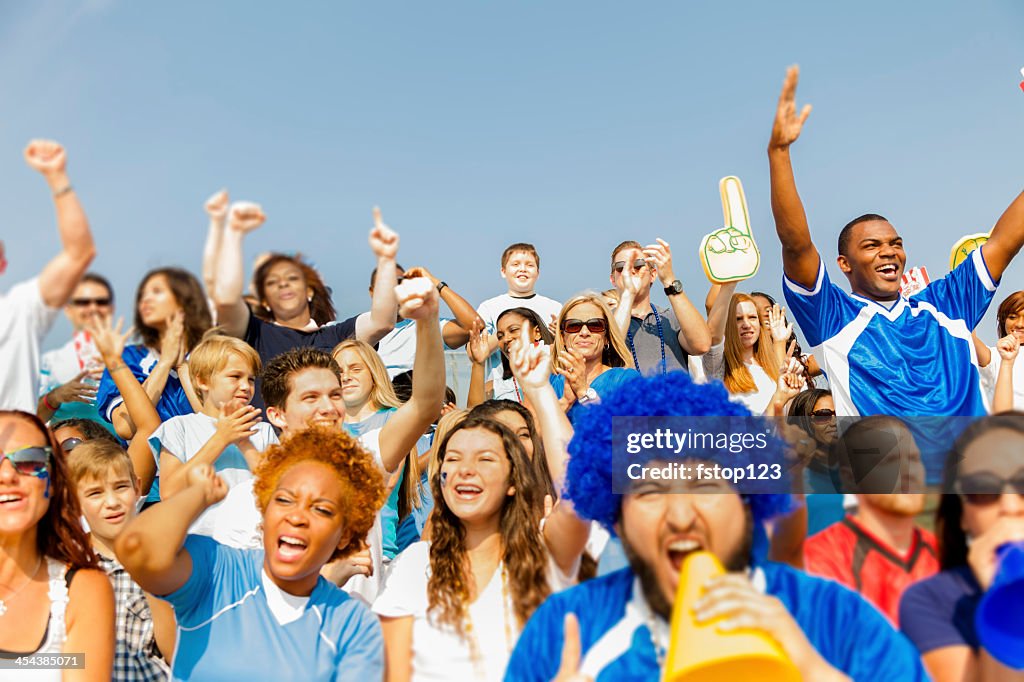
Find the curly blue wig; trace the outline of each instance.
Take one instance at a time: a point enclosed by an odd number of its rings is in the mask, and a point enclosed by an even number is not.
[[[677,371],[654,377],[636,377],[624,383],[616,390],[602,397],[601,402],[578,411],[575,421],[575,434],[569,446],[570,459],[567,470],[565,494],[581,517],[597,521],[614,534],[614,524],[618,521],[623,497],[613,491],[613,417],[751,417],[750,413],[744,406],[729,399],[729,394],[722,383],[695,384],[686,372]],[[754,521],[759,523],[792,510],[791,495],[765,493],[744,495],[745,502],[750,508]],[[752,461],[749,454],[737,456],[727,452],[715,460],[723,464],[745,464]]]

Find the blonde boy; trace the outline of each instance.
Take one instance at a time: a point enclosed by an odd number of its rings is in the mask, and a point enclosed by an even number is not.
[[[68,454],[68,467],[90,532],[91,544],[114,587],[116,610],[116,649],[112,680],[166,680],[170,671],[164,658],[170,659],[174,648],[175,622],[173,610],[168,604],[144,592],[132,579],[115,557],[113,545],[120,532],[135,515],[140,494],[139,484],[129,456],[116,442],[99,439],[81,443]]]
[[[249,528],[255,516],[238,512],[237,497],[242,496],[241,511],[255,510],[255,501],[250,502],[252,474],[263,451],[278,441],[271,425],[260,420],[260,411],[249,404],[254,394],[255,379],[261,368],[259,356],[253,348],[239,339],[222,335],[210,335],[192,350],[189,360],[190,375],[202,402],[202,410],[194,414],[174,417],[160,425],[149,439],[160,470],[160,493],[162,498],[170,497],[183,488],[190,470],[203,464],[211,464],[232,490],[241,485],[239,492],[204,512],[190,529],[190,533],[206,535],[221,540],[228,537],[239,539],[228,543],[247,548],[258,544],[258,533],[255,527]]]

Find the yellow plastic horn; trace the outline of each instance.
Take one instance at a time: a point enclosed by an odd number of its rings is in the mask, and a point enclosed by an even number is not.
[[[797,669],[775,641],[765,634],[755,630],[722,633],[716,629],[716,620],[698,624],[694,618],[693,606],[702,595],[707,581],[726,572],[717,558],[709,552],[699,551],[686,556],[682,568],[671,620],[671,636],[662,682],[718,682],[723,681],[800,682],[801,677]]]
[[[961,263],[968,258],[973,251],[983,245],[989,238],[989,233],[977,233],[975,234],[967,235],[959,239],[953,246],[950,253],[950,272],[954,269]]]

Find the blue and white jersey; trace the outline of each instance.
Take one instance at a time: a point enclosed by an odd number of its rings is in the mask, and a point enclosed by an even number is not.
[[[263,571],[263,550],[241,550],[223,546],[208,537],[189,535],[184,544],[192,559],[192,574],[184,586],[163,598],[174,606],[177,622],[177,642],[173,659],[172,680],[199,680],[207,682],[268,679],[306,681],[351,680],[381,680],[383,675],[383,642],[379,621],[366,607],[320,576],[310,597],[295,597],[280,590]]]
[[[571,612],[578,616],[582,657],[579,672],[599,682],[626,680],[648,680],[655,682],[662,678],[650,628],[653,622],[660,642],[668,642],[668,624],[652,616],[636,577],[628,568],[550,596],[533,614],[520,637],[506,669],[506,682],[548,682],[556,677],[561,661],[564,616]],[[814,648],[829,664],[855,680],[915,681],[928,679],[915,649],[870,603],[840,584],[817,578],[783,565],[767,562],[754,571],[754,585],[781,600]]]
[[[996,288],[980,248],[952,272],[928,285],[923,291],[909,299],[902,296],[889,306],[845,291],[829,280],[822,260],[814,287],[810,291],[784,276],[784,294],[790,310],[829,379],[837,414],[845,416],[889,415],[900,416],[981,416],[987,414],[986,401],[980,388],[977,358],[970,335],[990,305]]]
[[[171,369],[164,389],[155,407],[163,422],[173,417],[195,413],[176,372]],[[121,359],[129,367],[140,384],[146,380],[159,361],[159,353],[140,344],[133,344],[125,347]],[[97,392],[96,406],[100,413],[108,422],[112,422],[113,411],[124,402],[110,375],[108,370],[104,370]]]

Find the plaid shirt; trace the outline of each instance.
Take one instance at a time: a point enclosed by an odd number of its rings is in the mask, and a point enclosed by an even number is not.
[[[122,565],[114,559],[100,558],[100,563],[110,579],[115,593],[116,617],[116,646],[112,680],[120,682],[155,681],[163,682],[169,678],[169,668],[161,657],[154,638],[152,615],[141,587],[135,583]]]

